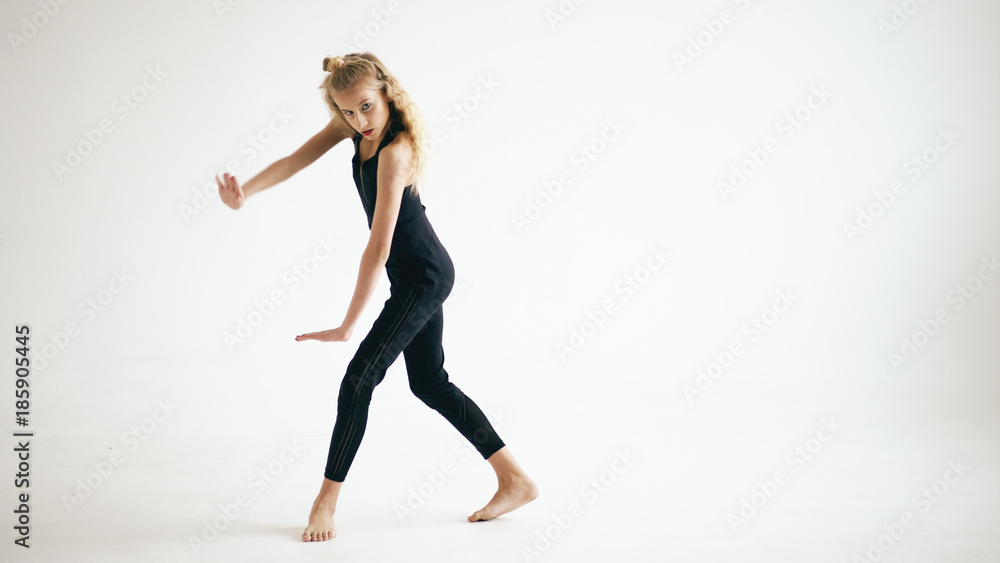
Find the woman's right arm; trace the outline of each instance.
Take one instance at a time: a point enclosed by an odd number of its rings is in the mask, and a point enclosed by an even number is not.
[[[227,205],[234,209],[239,209],[247,197],[286,180],[316,160],[341,141],[353,136],[353,129],[342,119],[334,117],[325,128],[316,134],[292,154],[276,161],[255,176],[241,187],[235,177],[226,172],[222,178],[216,176],[221,198]]]

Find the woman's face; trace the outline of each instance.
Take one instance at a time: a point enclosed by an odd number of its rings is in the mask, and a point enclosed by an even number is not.
[[[380,139],[390,114],[389,110],[388,101],[381,90],[373,89],[363,86],[360,82],[351,89],[333,96],[334,101],[339,106],[346,121],[369,140]]]

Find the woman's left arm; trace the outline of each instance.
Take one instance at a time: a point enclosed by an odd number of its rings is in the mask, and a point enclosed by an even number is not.
[[[399,143],[395,141],[382,149],[379,154],[376,203],[372,222],[370,238],[362,255],[356,287],[344,320],[338,328],[323,331],[303,334],[296,337],[297,341],[312,339],[323,341],[345,341],[349,339],[360,316],[373,294],[381,272],[387,260],[406,182],[410,172],[411,152],[408,143]]]

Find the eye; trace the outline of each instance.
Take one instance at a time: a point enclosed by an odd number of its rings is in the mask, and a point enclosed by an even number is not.
[[[372,105],[371,104],[370,102],[363,104],[362,109],[363,111],[367,111],[368,107]]]

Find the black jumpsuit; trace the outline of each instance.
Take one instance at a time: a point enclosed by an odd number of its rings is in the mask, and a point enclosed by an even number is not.
[[[411,391],[427,405],[441,413],[486,459],[505,445],[480,408],[449,380],[443,365],[444,355],[442,344],[443,322],[442,304],[452,290],[455,275],[452,261],[429,222],[419,197],[408,185],[404,190],[385,268],[390,282],[390,296],[349,364],[339,392],[337,415],[324,474],[327,479],[343,482],[357,452],[365,430],[369,406],[374,388],[381,382],[387,369],[402,351]],[[399,116],[394,116],[374,156],[361,163],[360,149],[361,133],[354,134],[355,154],[352,162],[354,179],[371,229],[377,192],[376,183],[379,152],[405,129]]]

